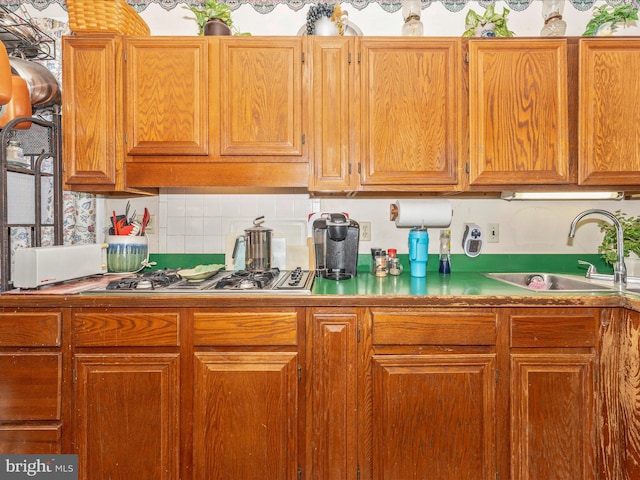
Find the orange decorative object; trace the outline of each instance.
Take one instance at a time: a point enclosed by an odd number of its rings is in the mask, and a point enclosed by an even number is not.
[[[19,117],[30,117],[32,114],[31,98],[27,83],[24,79],[17,75],[12,75],[12,82],[13,94],[8,104],[0,116],[0,128],[4,128],[9,122]],[[31,122],[20,122],[12,127],[18,129],[29,129],[31,126]]]
[[[12,96],[12,71],[8,55],[4,43],[0,42],[0,105],[4,105],[8,103]]]

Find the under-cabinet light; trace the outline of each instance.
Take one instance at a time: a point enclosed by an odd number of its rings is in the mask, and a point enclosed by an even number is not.
[[[622,200],[624,197],[624,192],[604,192],[594,191],[574,192],[568,191],[566,192],[502,192],[501,198],[508,201],[515,200]]]

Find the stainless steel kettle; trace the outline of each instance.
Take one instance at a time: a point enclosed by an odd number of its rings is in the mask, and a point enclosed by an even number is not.
[[[252,271],[267,271],[271,269],[272,259],[272,239],[273,229],[261,225],[264,221],[264,216],[260,216],[253,220],[254,226],[244,230],[245,235],[239,235],[236,239],[232,256],[235,259],[241,241],[245,243],[245,269]]]

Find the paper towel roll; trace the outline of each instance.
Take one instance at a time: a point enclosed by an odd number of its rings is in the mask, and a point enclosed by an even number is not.
[[[449,200],[433,199],[425,200],[403,199],[391,204],[391,212],[390,219],[395,222],[396,227],[438,227],[442,228],[447,227],[451,224],[452,216],[452,208]]]

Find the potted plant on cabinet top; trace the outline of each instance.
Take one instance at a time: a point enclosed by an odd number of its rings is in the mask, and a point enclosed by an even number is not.
[[[614,213],[622,225],[623,233],[623,237],[624,255],[626,259],[628,274],[631,276],[640,276],[638,269],[640,261],[640,217],[632,217],[618,210]],[[617,260],[617,239],[616,228],[613,224],[601,221],[599,224],[600,231],[604,233],[602,244],[598,247],[598,251],[607,264],[614,265]]]
[[[231,10],[228,5],[218,2],[218,0],[205,0],[204,5],[200,7],[192,6],[184,6],[183,8],[187,9],[194,13],[199,28],[198,35],[231,35],[233,30],[235,35],[250,35],[247,33],[239,33],[233,24],[231,17]]]
[[[613,34],[618,28],[619,23],[625,25],[628,23],[638,21],[638,9],[631,5],[627,4],[621,4],[614,7],[608,5],[604,5],[594,8],[593,18],[587,23],[585,31],[581,36],[608,36]]]
[[[488,6],[483,15],[479,15],[473,10],[469,10],[465,18],[465,30],[463,37],[510,37],[515,34],[507,28],[507,16],[510,11],[504,7],[502,14],[495,13],[495,9],[493,4]]]

